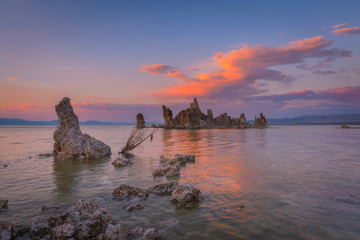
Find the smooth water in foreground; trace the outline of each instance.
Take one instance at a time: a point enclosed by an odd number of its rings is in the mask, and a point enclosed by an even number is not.
[[[28,223],[31,218],[39,214],[41,206],[56,202],[76,203],[78,199],[91,199],[98,198],[110,209],[114,219],[130,227],[139,226],[158,228],[165,239],[359,239],[360,232],[360,129],[339,129],[334,126],[282,126],[265,129],[229,130],[159,130],[155,135],[152,144],[148,141],[134,150],[133,166],[116,168],[110,163],[131,132],[133,126],[82,126],[82,131],[95,137],[110,145],[114,154],[109,158],[81,161],[57,161],[52,158],[40,158],[38,154],[52,151],[54,126],[0,126],[0,199],[9,199],[9,210],[0,211],[0,220],[10,220],[17,224]],[[144,210],[128,212],[121,208],[126,202],[111,200],[108,195],[121,183],[146,188],[168,181],[165,177],[152,177],[152,171],[159,163],[159,155],[163,154],[167,157],[172,157],[178,153],[196,155],[196,163],[189,163],[181,169],[180,183],[189,183],[201,190],[205,198],[197,208],[189,210],[179,209],[169,201],[169,196],[150,196],[147,201],[140,202],[145,206]]]

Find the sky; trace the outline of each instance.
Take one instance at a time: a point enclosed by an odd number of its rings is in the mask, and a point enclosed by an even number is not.
[[[186,1],[138,1],[49,1],[1,0],[0,5],[0,118],[19,118],[29,120],[52,120],[57,119],[54,107],[63,97],[69,97],[80,121],[94,120],[114,122],[135,121],[137,112],[143,113],[147,121],[162,121],[162,105],[170,107],[175,114],[188,106],[195,96],[203,112],[211,108],[216,116],[224,112],[238,118],[243,111],[249,120],[262,113],[269,118],[279,118],[318,114],[360,113],[360,1],[275,1]]]

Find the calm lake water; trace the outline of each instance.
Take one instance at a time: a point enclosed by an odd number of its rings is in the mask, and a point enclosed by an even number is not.
[[[140,225],[160,229],[165,239],[359,239],[360,233],[360,129],[339,129],[334,126],[282,126],[265,129],[229,130],[159,130],[155,135],[152,144],[148,141],[134,150],[133,166],[116,169],[110,162],[117,154],[105,159],[78,161],[57,161],[52,158],[40,158],[37,154],[51,152],[53,143],[52,134],[57,126],[0,126],[0,199],[9,199],[9,209],[0,213],[0,220],[10,220],[17,224],[28,223],[32,217],[38,215],[42,206],[55,202],[75,203],[80,199],[99,199],[110,209],[114,219],[130,227]],[[196,163],[189,163],[181,169],[180,183],[189,183],[200,189],[206,199],[197,208],[189,210],[179,209],[169,201],[169,196],[151,196],[145,201],[141,202],[146,209],[129,213],[121,208],[126,202],[110,200],[108,196],[120,183],[146,188],[168,181],[165,177],[152,177],[152,171],[159,163],[159,156],[173,157],[178,153],[196,155]],[[133,126],[82,126],[82,131],[101,140],[110,145],[113,153],[117,152],[126,141]]]

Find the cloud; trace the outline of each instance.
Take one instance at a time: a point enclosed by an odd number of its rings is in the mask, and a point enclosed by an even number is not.
[[[347,24],[348,23],[340,23],[342,24],[338,24],[330,27],[331,28],[336,29],[343,26]]]
[[[178,78],[186,82],[191,81],[191,79],[189,78],[183,73],[176,68],[169,65],[161,64],[155,64],[153,65],[147,65],[143,66],[140,70],[150,73],[150,74],[167,76],[171,77]]]
[[[330,32],[336,35],[341,35],[339,34],[345,35],[349,35],[360,34],[360,27],[351,27],[349,28],[345,28],[333,30],[334,31]]]
[[[8,78],[5,80],[10,81],[16,81],[21,79],[18,78]]]
[[[326,75],[333,74],[337,73],[334,71],[329,70],[325,71],[314,71],[313,73],[317,75]]]
[[[281,109],[284,110],[294,108],[299,108],[318,107],[323,104],[332,105],[345,105],[360,106],[360,85],[355,87],[349,87],[330,89],[322,91],[305,90],[276,95],[261,96],[248,98],[246,101],[251,102],[265,101],[273,103],[281,103]]]
[[[282,47],[256,46],[251,47],[243,44],[240,49],[227,52],[219,52],[213,58],[216,64],[220,69],[217,71],[197,74],[195,78],[190,78],[178,69],[169,65],[161,64],[150,65],[144,66],[141,70],[150,73],[179,78],[184,82],[174,85],[168,88],[160,90],[154,94],[157,98],[178,99],[196,96],[208,97],[239,98],[240,94],[244,97],[253,94],[257,94],[263,90],[257,89],[254,83],[260,80],[265,81],[276,81],[282,83],[288,83],[294,80],[294,77],[281,71],[270,68],[283,65],[294,64],[303,64],[305,59],[314,58],[330,61],[340,57],[346,57],[351,55],[350,51],[333,48],[328,48],[333,42],[329,40],[324,40],[322,36],[291,42],[287,45]]]
[[[176,68],[168,65],[160,64],[156,64],[152,65],[146,65],[141,68],[142,71],[148,72],[148,73],[157,75],[158,74],[167,74],[169,72],[176,71]]]

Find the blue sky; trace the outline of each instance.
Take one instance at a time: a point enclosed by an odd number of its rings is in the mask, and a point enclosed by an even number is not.
[[[226,110],[233,117],[243,112],[251,118],[261,112],[270,117],[289,117],[307,114],[350,113],[360,113],[360,74],[359,17],[360,1],[354,1],[47,1],[6,1],[0,1],[0,78],[1,92],[0,117],[17,117],[31,120],[56,119],[53,107],[64,96],[70,97],[81,120],[125,121],[135,119],[136,112],[143,111],[152,120],[161,120],[161,104],[169,105],[176,110],[186,107],[193,97],[197,97],[203,110],[211,107],[216,115]],[[297,93],[312,90],[316,97]],[[308,51],[302,47],[313,43]],[[347,23],[335,28],[330,27],[343,23]],[[288,47],[298,44],[295,50]]]

